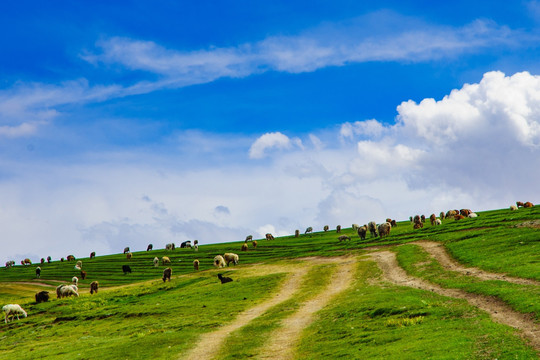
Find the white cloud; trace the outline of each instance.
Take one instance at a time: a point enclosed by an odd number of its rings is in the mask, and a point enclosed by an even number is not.
[[[285,135],[279,132],[274,132],[272,133],[267,133],[259,137],[251,146],[249,150],[249,157],[252,159],[258,159],[262,158],[266,155],[265,151],[269,149],[290,149],[292,145],[291,139]],[[296,139],[295,142],[297,144],[299,143]]]

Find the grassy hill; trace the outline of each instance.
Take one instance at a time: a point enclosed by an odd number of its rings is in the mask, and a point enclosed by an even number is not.
[[[200,246],[197,252],[191,249],[161,250],[134,253],[130,261],[122,254],[80,259],[88,276],[79,282],[80,298],[56,299],[55,288],[59,283],[69,283],[74,275],[79,276],[72,262],[56,262],[41,265],[41,279],[35,279],[35,265],[0,269],[0,304],[18,303],[29,313],[27,318],[0,325],[0,359],[22,358],[87,359],[189,358],[206,339],[216,348],[215,359],[262,358],[279,358],[276,348],[290,348],[295,359],[353,358],[398,359],[537,359],[540,350],[534,336],[540,334],[540,206],[516,211],[498,210],[482,212],[477,219],[445,220],[441,226],[431,226],[428,221],[423,229],[414,230],[409,221],[399,222],[388,237],[360,239],[350,228],[342,230],[352,241],[339,242],[335,230],[304,235],[283,237],[270,241],[258,239],[258,247],[241,253],[241,242]],[[507,326],[470,301],[403,284],[393,283],[370,254],[378,251],[391,252],[408,276],[436,286],[440,292],[446,289],[487,299],[524,318],[529,330]],[[463,267],[478,268],[493,274],[506,274],[508,278],[486,279],[448,269],[436,260],[417,241],[428,241],[442,244],[449,254]],[[288,329],[290,319],[304,312],[313,316],[300,331],[290,335],[295,341],[275,343]],[[217,270],[212,265],[213,256],[232,251],[240,255],[240,265]],[[353,270],[344,290],[324,302],[324,296],[334,288],[345,263],[352,264]],[[152,258],[166,256],[172,259],[173,280],[164,284],[160,277],[165,266],[153,267]],[[35,304],[34,293],[42,290],[50,291],[51,301]],[[99,294],[89,295],[89,283],[96,280],[100,283]],[[232,277],[235,281],[222,285],[215,276],[219,273]],[[124,275],[121,268],[125,264],[131,265],[132,273]],[[193,271],[193,259],[200,259],[200,271]],[[277,297],[290,285],[290,292],[278,302]],[[324,304],[321,309],[309,310],[314,303]],[[512,282],[511,278],[526,279],[530,282]],[[227,334],[219,333],[228,326],[232,329]],[[260,310],[256,318],[247,315]]]

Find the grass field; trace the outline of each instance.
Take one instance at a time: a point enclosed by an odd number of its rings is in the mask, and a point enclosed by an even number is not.
[[[35,265],[0,269],[0,303],[19,303],[28,313],[28,317],[0,326],[0,359],[22,358],[85,359],[193,358],[203,344],[214,352],[214,359],[262,358],[281,358],[272,342],[292,328],[289,320],[316,303],[325,304],[322,310],[314,310],[310,321],[301,331],[291,332],[288,340],[278,346],[290,349],[291,357],[299,359],[536,359],[540,356],[540,207],[512,211],[504,209],[482,212],[477,219],[444,220],[442,226],[431,226],[428,220],[423,229],[414,231],[409,221],[399,222],[388,237],[362,240],[349,228],[341,231],[352,240],[339,243],[335,230],[308,235],[280,237],[272,241],[258,240],[257,248],[250,246],[247,252],[239,251],[243,242],[203,245],[196,252],[191,249],[160,250],[134,252],[131,260],[120,254],[81,259],[88,277],[79,281],[80,298],[55,299],[55,287],[61,283],[69,283],[73,275],[80,276],[73,262],[55,262],[42,264],[41,279],[35,279]],[[524,328],[511,326],[496,319],[470,301],[391,281],[370,254],[379,251],[394,252],[400,268],[409,276],[442,289],[449,289],[495,301],[511,313],[525,318]],[[462,265],[526,280],[531,283],[518,284],[503,280],[487,280],[447,269],[416,242],[425,240],[442,244],[449,255]],[[352,280],[336,295],[328,295],[336,285],[335,275],[345,261],[353,262]],[[214,255],[232,251],[240,255],[240,265],[215,270],[212,263]],[[173,280],[164,284],[161,278],[164,266],[153,267],[152,260],[155,256],[172,258]],[[34,294],[42,290],[50,291],[51,301],[35,304]],[[89,285],[94,279],[100,282],[99,294],[89,295]],[[232,277],[234,282],[222,285],[215,276],[219,273]],[[130,265],[133,273],[123,275],[122,268],[126,264]],[[193,261],[200,259],[200,271],[193,271]],[[225,334],[218,331],[228,326],[235,330]],[[249,315],[258,309],[257,317]]]

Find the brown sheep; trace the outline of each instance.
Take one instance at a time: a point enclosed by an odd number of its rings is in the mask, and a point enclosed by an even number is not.
[[[338,239],[340,242],[348,240],[346,241],[350,241],[351,240],[349,236],[345,235],[342,235],[338,237]]]
[[[72,255],[68,255],[66,259],[68,260],[66,261],[74,261],[75,259],[76,258]]]
[[[430,217],[430,222],[432,226],[434,225],[437,218],[435,214],[431,214]]]
[[[387,217],[386,222],[391,223],[392,219],[388,218]]]
[[[534,206],[531,202],[527,202],[525,203],[524,203],[523,207],[525,208],[529,208]]]
[[[397,227],[397,223],[396,220],[391,220],[391,222],[390,222],[392,227]]]
[[[525,206],[524,205],[524,203],[519,201],[517,201],[516,204],[518,208],[521,207]]]
[[[391,225],[389,222],[385,222],[385,223],[379,225],[378,228],[379,235],[381,238],[390,234],[391,229]]]
[[[461,209],[459,213],[461,213],[459,214],[465,217],[468,217],[469,214],[473,212],[469,209]]]
[[[274,240],[274,238],[272,234],[271,233],[267,233],[265,236],[266,240]]]
[[[40,261],[41,264],[44,264],[45,263],[45,259],[43,258],[41,258]]]
[[[195,271],[199,270],[199,265],[200,263],[198,259],[195,259],[193,262],[194,270],[197,270]]]
[[[171,280],[172,270],[169,266],[168,268],[164,269],[163,272],[163,282],[164,282],[168,279],[170,283]]]
[[[248,247],[247,243],[243,243],[241,247],[241,251],[248,251]]]
[[[131,259],[133,255],[132,254],[131,252],[130,252],[126,254],[126,257],[129,261]]]
[[[366,225],[362,225],[364,226],[359,227],[357,231],[358,235],[361,239],[361,240],[365,240],[366,238],[367,232],[368,230]]]
[[[423,223],[421,222],[415,222],[413,226],[413,229],[416,229],[414,230],[418,229],[423,228]]]
[[[93,281],[90,285],[90,292],[92,295],[95,291],[96,294],[98,291],[99,284],[98,281]]]
[[[85,280],[87,275],[87,272],[83,270],[81,270],[81,276],[82,280]]]
[[[459,220],[461,220],[465,218],[466,217],[460,214],[456,215],[455,214],[454,218],[456,221]]]
[[[323,229],[325,233],[326,232],[329,230],[329,226],[327,225],[325,225]]]
[[[421,222],[420,217],[419,215],[415,215],[413,219],[413,223],[416,223]]]
[[[341,225],[337,225],[336,230],[337,233],[341,233]]]
[[[424,223],[425,223],[426,219],[425,215],[421,215],[421,222]]]
[[[130,252],[130,248],[129,247],[125,247],[123,253],[125,254]]]
[[[257,246],[257,242],[255,239],[253,242],[253,247],[256,248]]]
[[[440,219],[443,220],[445,219],[445,213],[444,212],[440,212]]]
[[[23,261],[24,264],[22,265],[31,265],[32,263],[30,259],[29,258],[25,258]]]
[[[298,238],[300,234],[300,230],[296,229],[298,230],[295,230],[295,237]]]

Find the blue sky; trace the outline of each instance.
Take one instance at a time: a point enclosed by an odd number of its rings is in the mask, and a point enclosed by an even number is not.
[[[77,255],[118,252],[125,246],[144,249],[149,241],[156,246],[197,238],[201,243],[240,240],[246,235],[287,234],[298,228],[379,221],[389,217],[403,220],[410,215],[463,207],[481,209],[505,207],[516,200],[533,201],[540,197],[536,184],[500,169],[537,164],[540,133],[538,99],[540,1],[488,2],[379,1],[375,4],[353,1],[273,1],[165,2],[131,1],[79,3],[25,1],[3,4],[0,13],[0,47],[0,181],[0,223],[9,242],[4,258]]]

